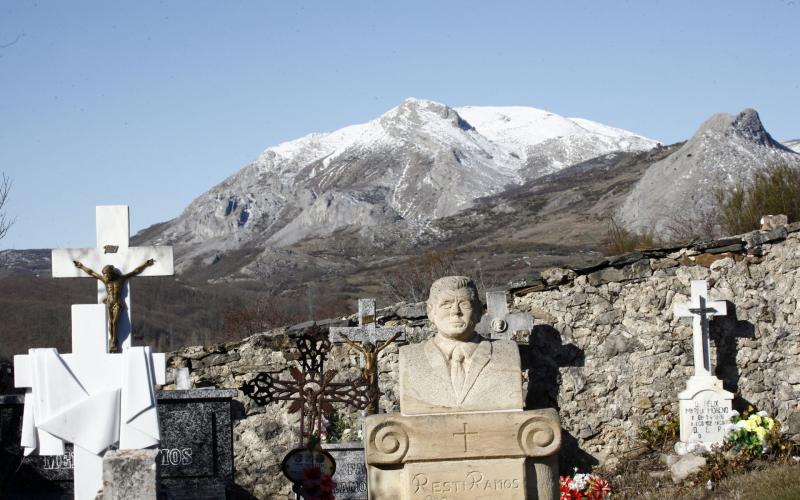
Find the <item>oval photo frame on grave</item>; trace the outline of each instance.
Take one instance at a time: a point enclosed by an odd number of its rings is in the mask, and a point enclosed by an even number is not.
[[[281,464],[281,469],[283,473],[288,479],[294,483],[301,483],[304,477],[304,473],[307,468],[314,466],[318,467],[322,473],[333,477],[336,469],[336,462],[332,455],[326,451],[318,449],[301,448],[297,448],[288,452]]]

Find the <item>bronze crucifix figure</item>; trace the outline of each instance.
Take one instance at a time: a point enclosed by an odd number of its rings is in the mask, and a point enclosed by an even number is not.
[[[101,274],[85,266],[77,260],[73,261],[74,265],[90,276],[104,283],[106,291],[106,297],[104,302],[108,313],[110,338],[109,341],[109,352],[114,353],[120,352],[118,344],[117,333],[117,326],[121,312],[123,307],[122,292],[125,282],[130,278],[139,274],[147,268],[155,263],[155,259],[149,259],[144,263],[129,273],[123,274],[111,265],[103,266]]]

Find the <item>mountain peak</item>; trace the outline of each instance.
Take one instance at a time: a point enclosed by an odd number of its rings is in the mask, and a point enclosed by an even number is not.
[[[451,123],[450,124],[463,130],[469,130],[473,127],[463,119],[456,110],[442,103],[431,100],[408,97],[400,105],[390,110],[380,117],[383,123],[394,121],[402,121],[414,126],[421,126],[436,120],[437,118]]]
[[[312,134],[268,148],[255,161],[193,201],[180,216],[152,233],[149,241],[180,243],[179,266],[193,262],[212,262],[222,254],[244,248],[288,248],[299,242],[345,234],[367,245],[409,245],[428,231],[431,222],[473,206],[475,200],[612,151],[635,151],[651,149],[656,143],[633,133],[580,119],[568,119],[546,111],[522,107],[483,107],[455,108],[433,100],[409,98],[373,120],[322,134]],[[253,257],[253,269],[272,266]]]
[[[681,222],[696,222],[716,210],[713,195],[715,189],[751,179],[755,172],[762,170],[775,163],[785,163],[800,168],[800,156],[773,139],[763,125],[756,110],[748,108],[735,115],[724,113],[715,114],[705,121],[694,135],[672,155],[652,165],[629,194],[619,212],[619,220],[630,229],[660,232]]]
[[[772,138],[765,128],[757,111],[751,108],[747,108],[739,112],[736,116],[726,113],[717,113],[712,116],[702,124],[695,136],[714,135],[722,135],[732,137],[737,137],[746,141],[758,144],[762,146],[776,147],[781,148],[780,144]]]

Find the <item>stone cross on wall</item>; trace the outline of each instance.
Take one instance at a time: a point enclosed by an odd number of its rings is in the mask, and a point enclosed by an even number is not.
[[[384,327],[378,328],[376,321],[376,303],[374,299],[359,299],[359,327],[330,327],[329,332],[331,342],[341,343],[345,342],[351,347],[359,351],[362,355],[361,361],[363,378],[368,381],[371,388],[378,390],[378,365],[377,361],[380,352],[394,341],[405,342],[405,326]],[[368,411],[373,414],[378,412],[378,401],[376,397],[371,403]],[[379,345],[380,340],[384,343]]]
[[[57,278],[90,277],[72,262],[77,261],[99,273],[104,266],[112,265],[123,274],[130,272],[150,259],[154,260],[153,264],[141,271],[138,276],[165,276],[173,274],[173,261],[172,248],[167,246],[147,247],[129,247],[129,210],[127,206],[96,206],[96,226],[97,246],[93,248],[67,249],[53,249],[52,254],[52,277]],[[117,326],[117,335],[120,346],[123,350],[131,345],[130,335],[132,328],[130,308],[131,304],[129,286],[126,280],[123,285],[122,294],[124,305]],[[103,303],[106,298],[106,286],[98,280],[98,303]]]
[[[121,354],[108,353],[106,310],[103,305],[72,305],[72,353],[59,354],[56,349],[30,349],[28,354],[14,356],[15,386],[26,389],[21,443],[26,454],[59,455],[64,454],[64,442],[74,443],[75,498],[79,500],[93,500],[102,483],[102,456],[109,447],[118,441],[120,449],[137,449],[158,445],[159,430],[153,384],[165,384],[165,354],[151,352],[149,347],[129,347]]]
[[[476,331],[480,334],[493,340],[501,339],[510,341],[515,331],[522,331],[531,332],[533,328],[533,318],[531,314],[521,312],[511,313],[508,307],[508,295],[506,291],[495,291],[486,293],[487,305],[487,312],[476,327]]]
[[[395,334],[399,332],[401,335],[397,340],[401,342],[405,342],[405,326],[383,327],[378,327],[376,321],[376,301],[373,299],[359,299],[358,304],[359,308],[358,317],[359,327],[330,327],[330,341],[338,343],[345,342],[345,335],[352,341],[357,342],[377,344],[378,341],[387,341]]]
[[[726,315],[726,301],[720,301],[708,302],[707,282],[703,280],[692,280],[691,285],[691,303],[675,304],[674,311],[677,317],[691,317],[693,321],[693,351],[695,372],[695,376],[708,376],[712,374],[712,370],[710,353],[709,324],[711,317]]]

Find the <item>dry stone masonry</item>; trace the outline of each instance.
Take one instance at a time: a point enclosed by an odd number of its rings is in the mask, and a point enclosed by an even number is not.
[[[619,256],[587,269],[556,269],[543,272],[541,280],[512,288],[511,312],[531,312],[535,319],[531,336],[514,334],[520,346],[526,409],[558,408],[563,431],[560,464],[563,470],[595,464],[613,467],[642,448],[637,438],[638,426],[678,413],[678,397],[694,371],[691,323],[674,315],[674,305],[690,301],[691,280],[706,280],[712,300],[726,301],[727,315],[715,318],[709,327],[713,374],[722,380],[724,389],[734,394],[734,409],[751,404],[778,417],[791,437],[800,439],[800,255],[800,223],[719,240],[697,243],[687,248],[649,250]],[[289,486],[280,473],[280,460],[295,442],[295,422],[280,405],[257,407],[240,394],[234,406],[234,455],[237,484],[260,498],[291,498]],[[296,356],[291,338],[299,332],[299,328],[281,328],[230,344],[183,349],[170,355],[170,367],[190,367],[193,385],[237,388],[259,371],[282,371]],[[376,311],[379,326],[407,325],[407,343],[419,343],[435,334],[427,320],[424,304],[401,304]],[[394,344],[383,352],[380,365],[381,411],[398,413],[398,348]],[[328,365],[353,378],[359,374],[358,354],[344,346],[334,346]],[[362,419],[357,413],[340,413],[341,442],[359,439]],[[325,323],[345,327],[347,322],[335,320]],[[347,320],[354,326],[358,321],[355,315]],[[168,382],[174,377],[170,368]]]

